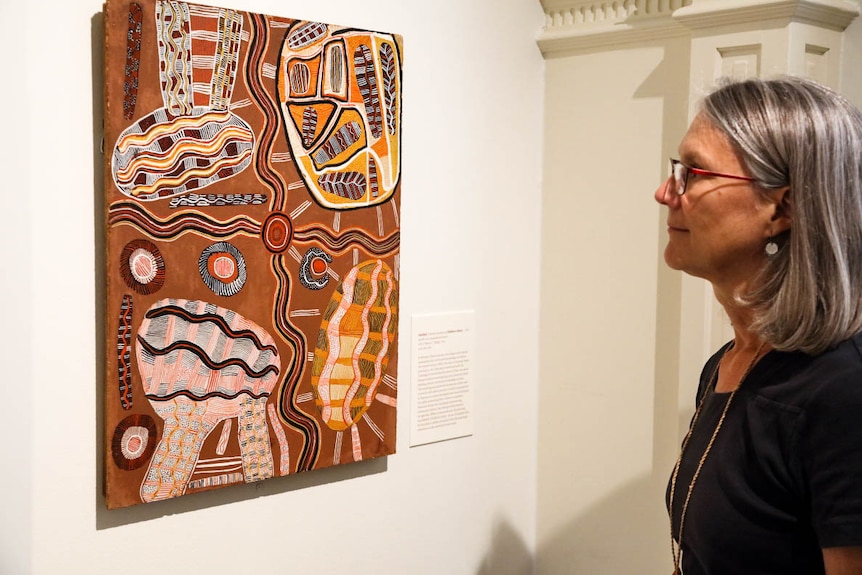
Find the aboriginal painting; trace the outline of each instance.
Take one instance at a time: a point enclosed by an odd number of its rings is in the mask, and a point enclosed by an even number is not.
[[[105,6],[106,51],[105,122],[106,304],[105,483],[107,506],[115,509],[394,453],[396,428],[402,46],[398,35],[168,0],[108,1]]]

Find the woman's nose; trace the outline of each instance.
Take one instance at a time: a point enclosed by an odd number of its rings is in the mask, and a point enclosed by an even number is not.
[[[671,205],[674,201],[678,201],[679,197],[673,189],[675,182],[673,177],[671,176],[665,179],[663,183],[659,185],[654,194],[654,198],[659,204],[666,205]]]

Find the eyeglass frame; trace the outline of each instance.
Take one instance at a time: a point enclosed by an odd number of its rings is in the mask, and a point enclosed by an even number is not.
[[[690,174],[704,176],[721,177],[752,182],[756,181],[756,178],[745,176],[735,175],[711,171],[692,167],[675,158],[669,158],[671,169],[671,176],[675,182],[677,196],[681,196],[685,194],[687,188],[688,178]],[[679,178],[677,174],[677,165],[686,171],[683,178]]]

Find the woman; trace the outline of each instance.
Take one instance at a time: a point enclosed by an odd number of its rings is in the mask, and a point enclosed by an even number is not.
[[[701,376],[697,409],[667,489],[675,572],[686,575],[803,574],[862,574],[862,242],[862,113],[845,99],[815,82],[787,78],[767,81],[751,80],[727,84],[708,96],[679,146],[680,160],[671,160],[672,174],[656,191],[656,200],[667,207],[668,244],[664,256],[668,266],[708,280],[731,321],[735,337],[708,361]]]

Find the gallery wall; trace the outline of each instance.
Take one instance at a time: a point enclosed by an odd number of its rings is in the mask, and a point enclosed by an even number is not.
[[[659,209],[651,196],[686,121],[687,39],[672,38],[631,47],[616,47],[573,56],[549,57],[546,63],[546,133],[540,369],[538,508],[538,573],[549,575],[559,573],[659,573],[667,571],[667,522],[661,494],[674,454],[675,378],[656,377],[673,369],[673,353],[657,358],[657,332],[670,318],[656,304],[659,287],[679,293],[679,278],[667,277],[659,266]],[[602,76],[602,82],[584,81]]]
[[[536,0],[477,1],[213,0],[210,4],[399,33],[404,37],[404,110],[398,452],[387,458],[109,512],[101,495],[100,352],[106,332],[100,325],[101,206],[96,191],[101,180],[101,2],[97,0],[0,1],[0,17],[9,24],[0,41],[4,63],[2,166],[3,170],[3,330],[0,336],[4,398],[0,411],[2,511],[0,515],[0,574],[268,573],[529,574],[535,553],[540,221],[542,164],[543,60],[534,41],[543,13]],[[408,427],[411,315],[466,310],[475,311],[475,431],[471,437],[410,449]]]

